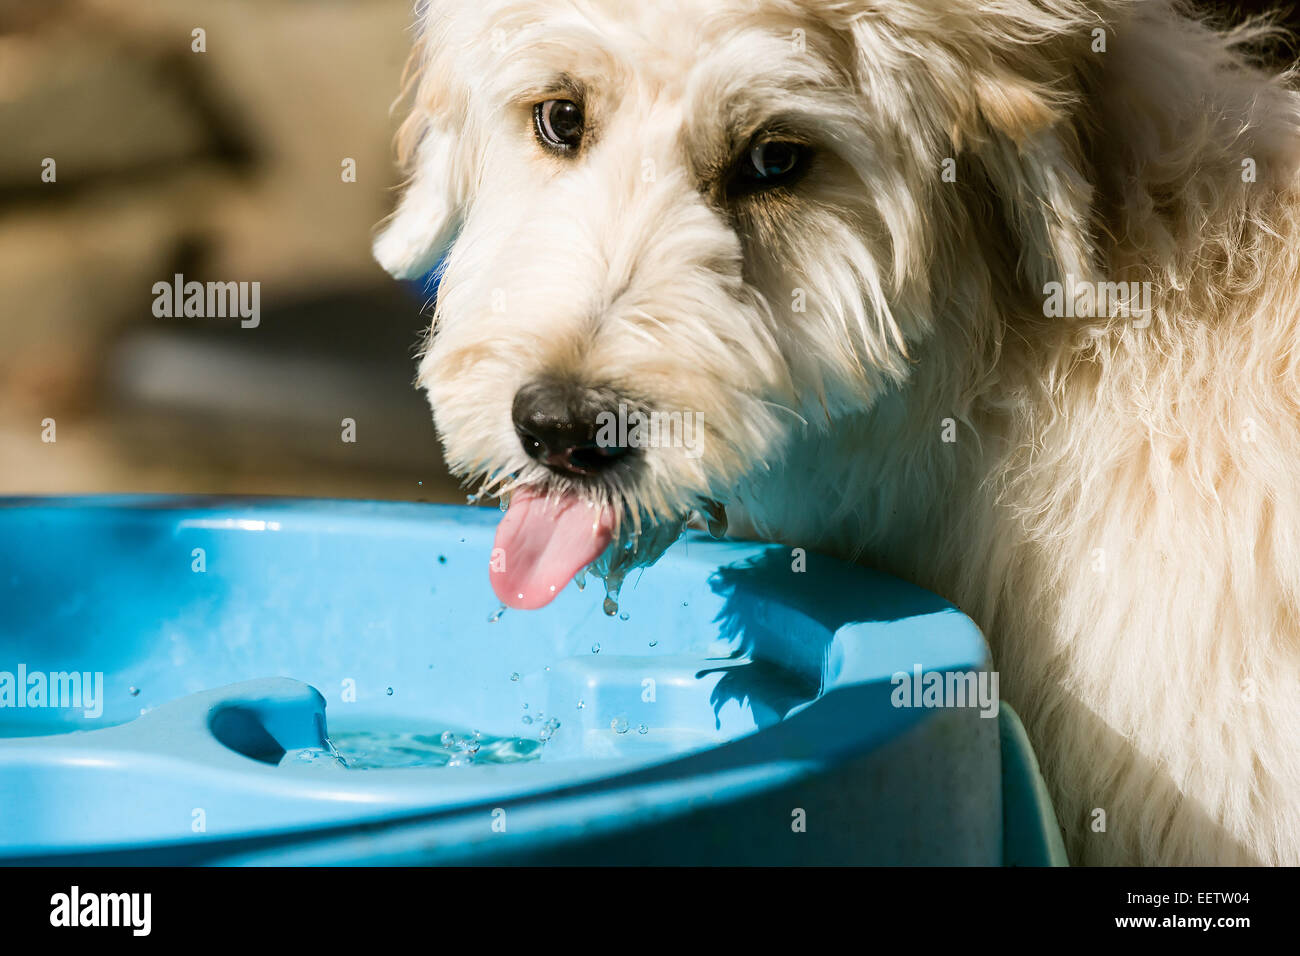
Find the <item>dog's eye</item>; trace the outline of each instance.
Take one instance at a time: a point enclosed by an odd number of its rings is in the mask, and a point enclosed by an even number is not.
[[[777,140],[760,140],[754,142],[740,158],[732,175],[731,190],[740,193],[772,188],[793,183],[804,171],[811,151],[802,144]]]
[[[580,144],[584,128],[584,117],[581,108],[574,102],[567,100],[548,100],[534,105],[534,123],[537,136],[544,145],[556,151],[568,151],[574,149]]]

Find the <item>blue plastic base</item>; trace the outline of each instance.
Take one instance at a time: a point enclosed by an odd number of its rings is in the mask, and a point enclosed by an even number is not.
[[[0,861],[148,863],[1012,863],[1059,862],[1028,822],[1043,819],[1044,796],[1024,740],[974,707],[896,707],[895,673],[984,672],[988,653],[978,629],[948,603],[901,581],[811,554],[803,570],[784,547],[688,536],[623,590],[620,616],[603,615],[599,581],[582,593],[572,586],[542,612],[507,612],[495,621],[487,568],[496,510],[391,503],[111,498],[6,500],[0,511],[0,805]],[[454,725],[505,738],[540,734],[539,713],[560,724],[534,761],[505,765],[358,770],[288,756],[324,751],[326,733],[380,727],[432,733]],[[67,691],[69,674],[103,675],[102,700],[70,706],[5,705],[3,675],[21,669]]]

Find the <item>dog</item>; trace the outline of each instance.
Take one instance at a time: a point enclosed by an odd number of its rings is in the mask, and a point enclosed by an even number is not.
[[[1300,96],[1252,52],[1271,35],[1267,22],[1219,31],[1165,0],[427,0],[422,6],[398,150],[411,178],[375,242],[375,257],[396,277],[438,272],[439,294],[419,372],[451,468],[486,494],[509,496],[490,576],[505,604],[538,608],[580,570],[614,550],[636,564],[652,561],[692,514],[729,519],[732,530],[855,560],[912,580],[956,602],[988,635],[1004,696],[1025,719],[1073,862],[1088,864],[1298,864],[1300,853]],[[659,442],[602,429],[615,414],[664,417]],[[672,437],[676,413],[696,415],[702,436],[693,453]]]

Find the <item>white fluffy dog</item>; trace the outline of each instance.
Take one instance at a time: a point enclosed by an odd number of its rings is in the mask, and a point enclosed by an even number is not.
[[[615,541],[633,540],[639,560],[651,560],[692,512],[727,509],[757,535],[878,565],[955,600],[989,635],[1005,696],[1024,715],[1074,861],[1094,863],[1300,863],[1300,97],[1244,53],[1262,31],[1215,32],[1163,0],[433,0],[421,6],[411,114],[401,141],[412,179],[375,252],[394,275],[418,276],[447,254],[430,340],[420,369],[452,469],[493,493],[514,491],[492,580],[509,604],[537,607]],[[617,409],[696,415],[705,435],[693,454],[675,441],[600,440],[596,422]]]

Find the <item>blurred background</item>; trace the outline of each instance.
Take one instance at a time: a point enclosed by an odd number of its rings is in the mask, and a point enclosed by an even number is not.
[[[444,467],[426,401],[412,384],[426,298],[418,287],[392,281],[369,257],[370,237],[395,200],[392,106],[411,41],[412,0],[0,0],[0,494],[143,491],[465,500]],[[239,318],[155,318],[153,285],[178,273],[188,281],[260,281],[260,326],[242,329]],[[355,420],[355,442],[342,441],[344,418]],[[45,159],[55,159],[55,182],[41,180]],[[204,29],[206,52],[194,52],[193,29]],[[355,160],[356,182],[344,182],[343,162]],[[45,419],[55,419],[54,442],[43,441]]]
[[[394,203],[393,135],[398,117],[390,114],[411,40],[412,0],[0,0],[0,493],[149,492],[280,494],[463,501],[463,495],[445,470],[427,406],[412,382],[427,301],[420,289],[390,280],[369,257],[372,230]],[[237,318],[155,318],[153,285],[178,273],[193,281],[261,282],[261,325],[244,329]],[[1216,5],[1226,21],[1268,7],[1268,3]],[[355,442],[342,441],[345,417],[355,421]],[[55,160],[55,182],[42,181],[44,160]],[[355,183],[342,178],[344,160],[355,160]],[[206,52],[194,52],[194,29],[203,29]],[[1281,42],[1272,54],[1281,61],[1296,51]]]

